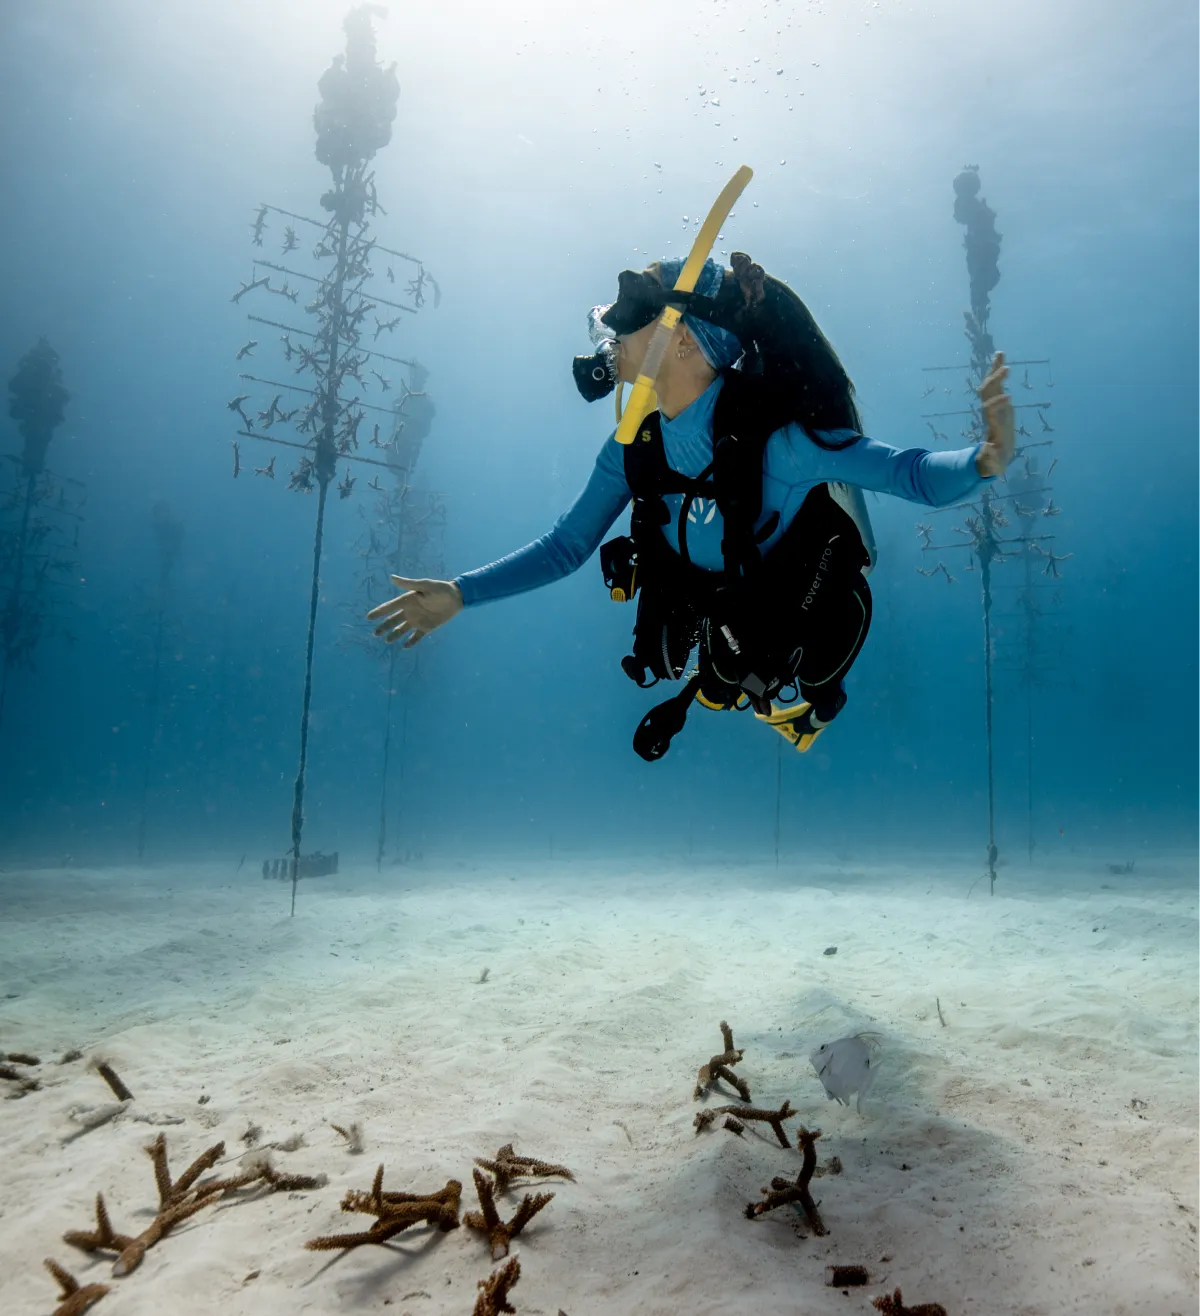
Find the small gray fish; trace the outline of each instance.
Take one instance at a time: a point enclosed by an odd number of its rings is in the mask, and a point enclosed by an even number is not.
[[[861,1113],[861,1102],[872,1086],[877,1071],[872,1065],[872,1047],[878,1046],[872,1037],[860,1034],[823,1044],[810,1054],[810,1060],[829,1098],[848,1106],[850,1096],[857,1093],[856,1110]]]

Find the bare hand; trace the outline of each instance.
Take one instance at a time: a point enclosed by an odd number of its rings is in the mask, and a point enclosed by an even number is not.
[[[380,622],[373,633],[390,644],[403,638],[405,648],[411,648],[430,632],[453,618],[463,607],[462,593],[454,582],[423,579],[411,579],[393,575],[390,580],[404,593],[367,612],[367,620]]]
[[[990,372],[978,389],[986,428],[986,436],[976,458],[977,469],[980,475],[987,477],[1001,475],[1012,460],[1015,452],[1014,415],[1012,399],[1003,389],[1009,372],[1002,352],[996,352]]]

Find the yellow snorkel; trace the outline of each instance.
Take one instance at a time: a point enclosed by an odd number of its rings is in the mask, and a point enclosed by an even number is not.
[[[660,315],[628,403],[623,412],[621,406],[623,386],[619,384],[616,396],[617,419],[616,442],[626,445],[631,444],[643,420],[657,407],[655,382],[666,353],[672,331],[684,313],[682,308],[668,305]],[[753,175],[752,168],[742,165],[726,185],[713,205],[700,229],[672,291],[686,293],[692,292],[719,233],[734,206]]]

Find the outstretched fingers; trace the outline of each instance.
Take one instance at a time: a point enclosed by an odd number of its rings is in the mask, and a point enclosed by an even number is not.
[[[1004,381],[1008,378],[1009,370],[1006,364],[1003,351],[996,351],[990,371],[980,386],[978,392],[985,405],[990,401],[1004,394]]]
[[[403,639],[405,648],[411,648],[432,631],[455,615],[463,607],[460,593],[451,582],[409,578],[393,575],[392,582],[404,592],[369,611],[366,619],[379,623],[373,633],[390,644]]]
[[[391,581],[404,592],[367,612],[366,617],[369,621],[381,621],[385,623],[374,632],[381,636],[397,616],[403,618],[407,605],[413,603],[419,594],[419,587],[427,582],[405,578],[393,575]]]
[[[376,636],[384,639],[386,643],[391,644],[409,634],[413,630],[412,623],[403,617],[399,623],[389,622],[377,628],[374,632]]]
[[[404,605],[404,597],[392,599],[368,611],[366,615],[367,620],[372,622],[379,621],[383,623],[374,633],[379,634],[391,624],[396,616],[403,613]]]

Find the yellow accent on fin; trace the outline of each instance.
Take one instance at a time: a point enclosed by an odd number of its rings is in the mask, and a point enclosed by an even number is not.
[[[771,713],[767,715],[755,713],[756,719],[765,722],[774,727],[802,716],[810,710],[811,705],[808,701],[800,703],[778,707],[773,704]]]
[[[798,705],[791,705],[779,708],[772,705],[772,712],[767,715],[755,713],[756,719],[768,725],[784,737],[800,753],[806,753],[818,737],[827,728],[823,726],[814,731],[798,731],[794,724],[796,719],[802,718],[812,707],[809,703],[805,702]]]

